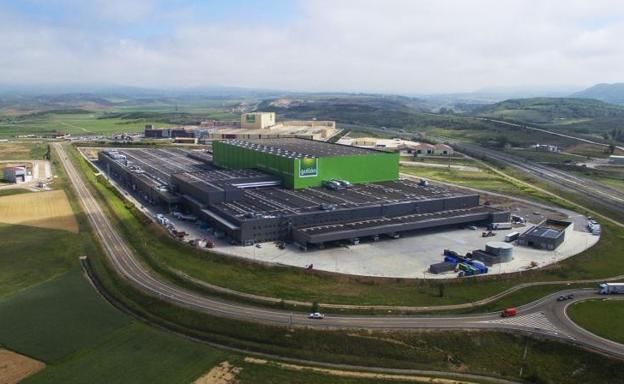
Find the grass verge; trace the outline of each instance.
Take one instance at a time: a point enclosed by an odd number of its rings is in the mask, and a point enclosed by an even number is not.
[[[620,343],[624,343],[624,325],[622,321],[624,318],[624,301],[618,300],[593,300],[591,301],[585,301],[573,304],[568,309],[568,314],[575,323],[591,332],[600,336]]]

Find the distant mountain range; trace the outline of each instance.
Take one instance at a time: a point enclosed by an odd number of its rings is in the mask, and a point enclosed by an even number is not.
[[[624,104],[624,83],[615,83],[611,84],[601,83],[593,86],[584,90],[572,94],[571,96],[577,98],[589,98],[617,104]]]

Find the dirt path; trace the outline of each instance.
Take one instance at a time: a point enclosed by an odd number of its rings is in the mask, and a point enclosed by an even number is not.
[[[362,379],[368,379],[394,381],[405,382],[428,383],[451,384],[468,384],[473,382],[439,378],[424,376],[419,376],[365,372],[352,371],[324,368],[306,366],[277,362],[272,362],[262,359],[247,357],[243,360],[248,363],[261,365],[270,364],[282,369],[303,372],[311,372],[331,376]]]
[[[61,124],[71,128],[76,128],[80,129],[85,132],[91,133],[91,131],[86,129],[86,128],[72,124],[70,124],[66,122],[59,122],[59,124]]]
[[[226,361],[225,361],[212,368],[211,370],[194,381],[193,384],[235,384],[239,382],[236,378],[242,369],[242,368],[233,366]]]

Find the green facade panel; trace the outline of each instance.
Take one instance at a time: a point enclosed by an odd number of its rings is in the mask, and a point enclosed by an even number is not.
[[[262,171],[280,176],[285,187],[295,189],[318,186],[324,181],[332,179],[343,179],[355,184],[362,183],[395,180],[399,178],[399,153],[372,152],[366,155],[334,156],[315,158],[296,159],[284,157],[240,147],[221,142],[213,142],[213,160],[215,164],[227,168],[254,168]]]
[[[397,180],[399,176],[399,153],[373,153],[369,155],[337,156],[331,157],[322,157],[317,159],[317,176],[301,176],[299,172],[299,162],[304,161],[300,159],[296,159],[295,169],[294,186],[295,189],[322,185],[322,182],[331,179],[343,179],[355,184],[362,183]]]

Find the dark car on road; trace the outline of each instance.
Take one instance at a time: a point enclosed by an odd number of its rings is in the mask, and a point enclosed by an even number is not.
[[[574,298],[574,296],[573,294],[569,294],[567,295],[562,295],[557,298],[557,301],[564,301],[569,300]]]

